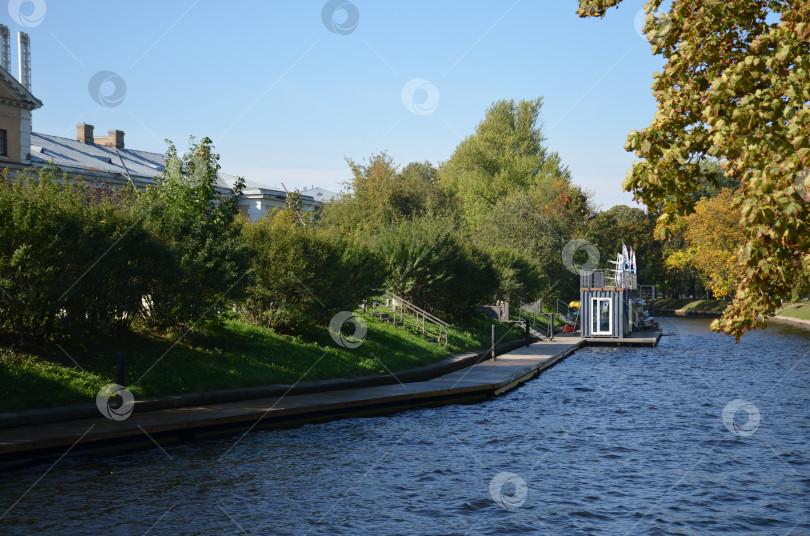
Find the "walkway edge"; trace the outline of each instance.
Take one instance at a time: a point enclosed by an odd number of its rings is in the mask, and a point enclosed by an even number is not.
[[[282,384],[227,390],[223,390],[158,397],[136,401],[134,410],[139,413],[153,411],[277,397],[286,394],[295,395],[387,385],[399,382],[405,383],[428,380],[468,367],[488,358],[489,350],[456,354],[441,361],[417,368],[396,372],[396,378],[389,375],[376,375],[345,379],[301,382],[293,386]],[[0,429],[39,424],[45,424],[97,418],[101,414],[94,403],[79,405],[37,409],[0,414]],[[495,350],[498,356],[525,345],[525,340],[521,339],[498,345]]]
[[[112,421],[99,416],[92,420],[82,420],[0,429],[0,467],[57,455],[80,436],[81,443],[74,453],[108,452],[195,439],[258,429],[329,420],[333,418],[387,413],[411,407],[472,401],[502,393],[535,377],[542,371],[556,364],[586,344],[579,338],[562,342],[535,343],[528,347],[522,345],[496,361],[489,360],[486,355],[476,356],[473,366],[425,381],[280,397],[138,413],[123,421]]]
[[[669,317],[718,317],[722,316],[723,312],[719,311],[705,310],[705,311],[690,309],[658,309],[657,307],[654,311],[654,316]]]

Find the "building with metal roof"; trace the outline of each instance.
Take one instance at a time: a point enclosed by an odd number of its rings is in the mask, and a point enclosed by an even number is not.
[[[316,201],[323,203],[326,203],[335,199],[339,198],[342,194],[323,188],[319,187],[315,187],[309,188],[304,187],[302,190],[302,194],[307,195],[311,197]]]
[[[163,154],[132,149],[125,146],[125,132],[121,130],[108,130],[106,136],[96,136],[93,125],[85,123],[78,124],[76,138],[72,139],[32,131],[32,111],[44,105],[31,93],[30,42],[27,34],[19,31],[20,72],[17,80],[10,72],[10,33],[7,26],[0,25],[0,170],[6,168],[12,178],[32,168],[39,168],[51,165],[73,178],[80,178],[91,185],[96,184],[121,188],[131,181],[134,187],[141,189],[155,183],[164,171],[167,157]],[[239,210],[253,221],[273,210],[284,206],[287,198],[287,190],[246,181],[246,186],[239,199]],[[304,210],[314,211],[339,194],[321,188],[315,188],[301,193]],[[217,186],[222,194],[231,196],[237,177],[219,172]]]
[[[71,176],[82,176],[88,183],[101,182],[113,186],[124,186],[131,179],[136,188],[142,188],[154,183],[156,178],[160,176],[165,168],[166,156],[163,154],[126,148],[123,141],[124,132],[119,130],[109,131],[109,137],[99,139],[93,136],[93,125],[79,124],[77,128],[80,134],[77,140],[35,132],[31,133],[31,144],[30,161],[33,166],[53,165]],[[231,186],[220,177],[217,185],[224,191],[232,191]],[[89,132],[89,137],[81,135]]]

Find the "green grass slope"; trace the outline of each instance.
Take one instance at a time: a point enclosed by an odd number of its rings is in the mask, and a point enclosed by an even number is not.
[[[804,303],[806,304],[794,304],[788,307],[784,310],[777,315],[780,316],[795,318],[806,320],[810,320],[810,304]]]
[[[55,346],[13,345],[0,354],[0,412],[5,412],[92,402],[102,385],[115,382],[117,351],[125,351],[128,387],[137,398],[246,387],[381,374],[415,368],[442,360],[455,353],[489,347],[491,322],[483,316],[465,325],[450,328],[447,346],[440,346],[409,330],[384,323],[368,315],[361,315],[366,320],[368,331],[363,343],[355,349],[344,348],[334,342],[326,329],[315,329],[304,338],[278,335],[271,330],[229,320],[209,334],[194,334],[180,341],[133,333],[124,338],[88,341],[81,346]],[[509,325],[498,325],[498,338],[509,331]],[[520,338],[520,331],[512,331],[504,340]]]
[[[681,299],[655,299],[655,310],[683,310],[706,311],[710,311],[723,312],[730,302],[725,300],[703,300]]]

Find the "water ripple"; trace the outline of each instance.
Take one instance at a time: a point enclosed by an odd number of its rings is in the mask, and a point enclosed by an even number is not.
[[[810,484],[807,440],[810,435],[810,370],[802,364],[810,347],[808,333],[774,326],[745,336],[741,344],[707,331],[708,321],[667,318],[663,330],[675,333],[654,349],[589,348],[580,351],[520,389],[482,403],[411,410],[389,416],[351,419],[249,434],[224,460],[219,459],[234,441],[232,437],[166,447],[171,460],[157,450],[125,453],[115,457],[80,457],[62,460],[0,523],[2,534],[221,534],[245,531],[252,534],[432,534],[642,534],[646,535],[761,534],[810,535]],[[723,411],[732,400],[744,400],[758,407],[762,418],[751,436],[736,435],[723,420]],[[5,511],[45,470],[38,466],[7,472],[0,481],[0,511]]]

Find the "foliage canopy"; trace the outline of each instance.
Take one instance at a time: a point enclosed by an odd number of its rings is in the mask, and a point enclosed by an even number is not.
[[[664,237],[670,233],[677,219],[694,211],[695,193],[700,187],[701,161],[708,155],[718,159],[725,175],[741,184],[732,201],[744,228],[734,302],[712,328],[733,335],[739,340],[746,330],[756,326],[758,315],[770,316],[791,292],[791,286],[810,253],[810,209],[807,185],[810,163],[810,3],[804,0],[735,0],[695,2],[673,0],[668,11],[661,10],[662,0],[649,0],[645,5],[647,16],[645,29],[654,54],[661,54],[666,62],[662,72],[655,74],[652,88],[659,107],[649,127],[629,134],[626,148],[642,159],[634,164],[623,186],[650,207],[660,207],[659,224]],[[623,0],[580,0],[578,14],[583,17],[604,16],[610,7],[617,7]]]

